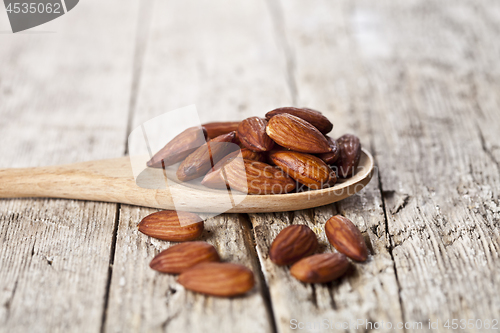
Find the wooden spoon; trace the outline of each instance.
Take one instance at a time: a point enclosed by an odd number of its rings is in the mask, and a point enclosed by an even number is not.
[[[370,182],[374,165],[373,156],[363,149],[358,171],[353,177],[340,181],[334,187],[318,190],[276,195],[246,195],[228,191],[214,190],[200,186],[179,184],[175,186],[166,186],[162,189],[152,189],[138,186],[133,176],[129,157],[45,167],[10,169],[0,169],[0,198],[41,197],[60,198],[112,202],[166,209],[172,209],[196,212],[215,212],[250,213],[291,211],[316,207],[336,202],[352,195],[364,188]],[[163,170],[147,168],[153,175],[162,177]],[[231,203],[228,207],[228,195]]]

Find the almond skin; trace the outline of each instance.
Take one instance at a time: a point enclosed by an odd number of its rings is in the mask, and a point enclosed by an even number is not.
[[[265,162],[265,158],[264,154],[257,152],[251,150],[246,148],[242,148],[241,150],[241,154],[243,159],[257,161],[261,162]]]
[[[204,229],[204,224],[202,219],[197,215],[192,213],[179,211],[166,210],[154,213],[147,216],[139,223],[138,227],[139,231],[148,236],[162,240],[178,242],[194,240],[201,236]]]
[[[188,181],[203,176],[222,158],[239,147],[234,143],[236,134],[235,132],[230,132],[230,133],[219,136],[211,140],[199,148],[187,157],[180,165],[177,171],[177,178],[181,181]]]
[[[189,290],[214,296],[225,297],[231,297],[244,294],[254,287],[255,282],[253,272],[246,267],[238,264],[228,263],[217,263],[212,262],[208,263],[201,263],[187,270],[180,275],[178,279],[179,283]]]
[[[360,159],[361,155],[361,144],[359,138],[350,134],[346,134],[337,139],[340,152],[339,160],[335,164],[338,169],[338,173],[339,177],[344,178],[350,177],[354,175],[359,164]]]
[[[324,184],[323,188],[327,188],[332,187],[336,184],[337,180],[337,176],[335,172],[332,170],[333,172],[330,173],[330,178],[326,184]]]
[[[265,162],[271,165],[275,165],[273,161],[271,160],[270,155],[275,152],[280,151],[290,151],[289,149],[281,146],[275,143],[273,149],[265,154]]]
[[[362,235],[358,228],[348,219],[345,216],[337,215],[330,218],[325,225],[325,232],[330,243],[339,251],[355,261],[363,262],[367,260],[368,254],[368,250],[366,244]]]
[[[193,266],[202,262],[216,262],[220,261],[219,255],[214,247],[206,242],[197,241],[195,242],[188,242],[175,245],[161,252],[151,261],[150,266],[152,269],[163,273],[176,274],[182,273]]]
[[[315,234],[307,225],[291,225],[281,231],[274,240],[270,247],[269,256],[272,262],[278,265],[290,265],[301,259],[314,253],[317,249],[319,244]]]
[[[322,254],[318,254],[302,259],[293,265],[290,270],[291,275],[300,281],[307,283],[325,283],[330,282],[344,275],[351,265],[346,256],[340,253],[324,253]]]
[[[260,195],[269,194],[280,194],[289,192],[295,189],[295,181],[281,170],[268,164],[256,161],[245,160],[240,158],[236,158],[222,167],[226,175],[227,183],[231,189],[250,194]]]
[[[290,151],[275,151],[269,154],[269,156],[273,163],[282,169],[295,180],[307,186],[312,189],[320,189],[329,184],[331,177],[335,177],[335,172],[319,158],[312,155]]]
[[[339,158],[340,154],[340,149],[338,145],[337,141],[328,136],[326,136],[326,138],[332,150],[331,152],[316,155],[320,158],[326,163],[329,165],[333,165]]]
[[[236,131],[240,122],[239,121],[235,122],[216,122],[206,123],[202,125],[205,129],[209,138],[214,138],[221,135]]]
[[[223,174],[222,167],[227,163],[234,157],[227,159],[225,157],[221,160],[206,174],[201,182],[201,184],[207,187],[217,189],[226,189],[227,187],[224,175]]]
[[[266,113],[266,119],[270,119],[274,116],[278,114],[287,113],[293,115],[302,119],[308,122],[315,127],[322,133],[325,134],[329,133],[333,129],[333,124],[320,112],[312,109],[306,108],[286,107],[282,107],[273,110]]]
[[[295,151],[314,154],[317,153],[326,153],[331,151],[331,148],[327,140],[321,132],[308,122],[298,117],[286,113],[282,113],[274,116],[270,119],[266,128],[267,133],[275,142],[284,147]]]
[[[257,117],[251,117],[244,120],[239,124],[237,133],[240,141],[242,145],[251,150],[259,152],[268,151],[272,149],[274,143],[271,139],[266,132],[267,121],[261,118]]]
[[[201,183],[203,185],[211,188],[222,189],[226,189],[226,183],[225,178],[221,169],[223,165],[227,164],[231,160],[241,155],[242,159],[253,160],[263,162],[265,159],[264,155],[258,152],[252,151],[246,148],[242,148],[241,150],[233,152],[227,155],[220,160],[205,176]]]
[[[206,143],[207,131],[202,127],[192,127],[187,129],[175,137],[165,146],[152,157],[151,160],[147,162],[147,167],[162,168],[162,164],[166,166],[172,165],[184,159],[198,148]]]

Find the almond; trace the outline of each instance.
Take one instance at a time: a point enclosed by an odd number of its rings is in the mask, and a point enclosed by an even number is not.
[[[290,270],[291,275],[302,282],[309,283],[325,283],[330,282],[344,275],[351,265],[346,256],[340,253],[325,253],[323,254],[318,254],[302,259],[293,265]]]
[[[181,181],[188,181],[202,176],[206,174],[220,159],[239,147],[234,142],[236,134],[235,132],[230,132],[230,133],[219,136],[211,140],[199,148],[187,157],[180,165],[177,171],[177,178]]]
[[[332,170],[331,174],[330,172],[330,177],[328,181],[324,184],[323,188],[327,188],[332,187],[336,184],[337,180],[337,176],[335,172]]]
[[[339,177],[343,178],[347,178],[352,176],[356,173],[359,163],[361,155],[361,144],[359,138],[350,134],[346,134],[337,139],[340,152],[339,160],[335,164],[338,168],[338,173]]]
[[[308,122],[315,127],[322,133],[325,134],[329,133],[332,129],[333,125],[321,112],[311,109],[307,108],[285,107],[281,107],[268,112],[265,117],[269,120],[274,116],[278,114],[287,113],[293,115],[302,119]]]
[[[256,161],[263,162],[265,161],[265,156],[261,153],[253,151],[247,148],[242,148],[241,151],[241,155],[243,159]]]
[[[327,140],[322,133],[317,130],[313,125],[302,119],[286,113],[282,113],[274,116],[270,119],[266,128],[267,133],[275,142],[284,147],[295,151],[307,153],[324,153],[329,152],[332,150]]]
[[[333,165],[339,158],[340,154],[340,150],[337,141],[328,136],[326,136],[326,138],[332,150],[331,152],[325,153],[324,153],[317,155],[320,158],[326,163],[329,165]]]
[[[195,265],[204,262],[216,262],[221,261],[216,250],[212,245],[205,242],[196,241],[194,242],[188,242],[172,246],[156,255],[150,264],[150,267],[155,270],[163,273],[178,274],[183,272]]]
[[[265,158],[263,154],[256,152],[250,150],[246,148],[242,148],[241,150],[233,152],[229,154],[224,157],[206,174],[201,183],[203,185],[211,188],[226,189],[226,183],[225,178],[221,169],[223,165],[227,164],[228,162],[237,157],[240,156],[244,159],[253,160],[263,162]]]
[[[202,125],[206,130],[207,134],[209,138],[214,138],[219,136],[225,134],[235,131],[237,131],[238,126],[240,122],[238,121],[234,121],[236,122],[216,122],[206,123]]]
[[[208,263],[201,263],[187,270],[180,275],[177,281],[187,289],[193,291],[214,296],[231,297],[243,294],[252,289],[255,283],[253,272],[243,265],[228,263],[217,263],[212,262]]]
[[[201,127],[192,127],[187,129],[172,139],[168,144],[155,154],[147,164],[148,167],[161,168],[162,166],[167,166],[172,165],[182,160],[201,146],[205,144],[206,142],[207,133],[205,129]]]
[[[265,162],[271,165],[275,165],[273,161],[271,160],[270,155],[275,152],[280,151],[290,151],[289,149],[281,146],[275,143],[273,149],[265,154]]]
[[[201,236],[204,229],[204,224],[202,219],[197,215],[192,213],[179,211],[165,210],[148,215],[138,224],[138,230],[148,236],[162,240],[180,242],[193,240]]]
[[[290,265],[301,259],[314,253],[318,247],[318,241],[315,233],[306,225],[290,225],[281,231],[274,240],[270,247],[269,256],[272,262],[278,265]]]
[[[330,218],[325,225],[325,232],[329,241],[339,252],[343,253],[350,258],[356,261],[363,262],[367,260],[368,254],[368,250],[366,244],[362,235],[358,228],[348,219],[345,216],[337,215]]]
[[[245,147],[254,151],[262,152],[263,151],[268,151],[272,149],[274,143],[271,139],[266,132],[267,121],[261,118],[257,117],[251,117],[244,120],[239,124],[238,129],[238,136],[240,141]]]
[[[295,180],[313,189],[321,189],[327,184],[329,184],[331,177],[336,177],[334,171],[319,158],[312,155],[290,151],[275,151],[268,154],[273,163],[282,169]]]
[[[207,187],[217,189],[226,189],[227,187],[224,175],[223,174],[222,167],[233,158],[227,159],[224,158],[220,161],[206,174],[201,182],[201,184]]]
[[[223,166],[227,182],[231,189],[250,194],[278,194],[290,192],[295,189],[295,181],[281,170],[265,163],[235,158],[230,162]]]

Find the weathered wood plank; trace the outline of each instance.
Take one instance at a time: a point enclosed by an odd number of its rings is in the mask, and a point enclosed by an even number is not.
[[[398,287],[391,256],[387,248],[388,244],[382,200],[376,174],[370,183],[361,193],[339,203],[310,210],[278,214],[251,214],[259,255],[269,287],[279,332],[291,332],[297,323],[322,325],[326,319],[334,331],[343,331],[342,325],[350,324],[358,320],[381,321],[396,323],[402,321],[402,314],[399,302]],[[283,25],[276,38],[283,40],[284,53],[289,64],[288,80],[294,80],[289,88],[295,87],[297,105],[310,107],[323,111],[334,123],[333,138],[348,132],[360,136],[362,142],[369,150],[371,146],[370,127],[363,115],[366,104],[355,88],[358,83],[359,63],[352,59],[352,48],[346,30],[346,3],[319,1],[305,3],[298,1],[276,2],[272,0],[271,5],[277,25]],[[309,285],[300,283],[289,274],[289,269],[276,266],[268,259],[268,251],[271,242],[282,229],[290,224],[306,224],[314,230],[320,240],[321,251],[332,252],[324,232],[324,225],[328,218],[338,213],[347,216],[361,229],[373,253],[367,263],[355,265],[348,276],[330,284]]]
[[[121,156],[125,147],[127,117],[132,71],[133,45],[128,42],[134,37],[137,1],[124,6],[116,1],[101,3],[90,1],[83,4],[67,15],[36,29],[53,33],[0,34],[0,99],[1,167],[22,167],[47,165]],[[60,332],[75,331],[98,332],[101,326],[108,280],[108,270],[117,210],[118,205],[66,200],[0,200],[0,286],[0,332]]]
[[[279,52],[273,40],[272,24],[264,2],[229,1],[220,0],[207,3],[195,1],[156,2],[147,45],[132,128],[162,113],[195,103],[202,122],[218,120],[242,119],[248,116],[263,113],[287,100],[286,82],[279,73],[285,70]],[[232,332],[273,332],[273,323],[266,299],[266,289],[260,277],[260,270],[252,241],[251,224],[242,216],[225,214],[206,221],[207,231],[201,238],[215,245],[223,260],[242,264],[254,270],[258,285],[248,296],[231,299],[208,297],[187,291],[175,282],[176,278],[152,271],[148,266],[155,254],[171,245],[167,242],[153,240],[137,232],[136,226],[142,218],[155,210],[122,206],[120,217],[109,304],[106,320],[106,331],[170,331],[196,332],[209,331]]]
[[[36,332],[78,330],[98,332],[100,328],[108,276],[109,255],[115,222],[116,205],[102,203],[61,200],[38,199],[40,200],[1,200],[0,205],[0,231],[2,247],[0,254],[1,268],[0,278],[2,287],[1,293],[0,332]]]
[[[363,89],[371,103],[370,117],[376,156],[378,160],[392,246],[400,286],[405,321],[440,321],[441,325],[449,319],[473,319],[490,320],[500,316],[499,269],[499,196],[500,174],[493,147],[498,138],[499,65],[492,57],[498,58],[498,47],[490,45],[492,36],[498,34],[499,24],[490,18],[499,16],[498,2],[486,2],[479,5],[463,1],[427,3],[361,2],[357,8],[365,14],[365,25],[370,25],[372,37],[385,42],[387,52],[376,57],[365,54],[361,57],[368,83]],[[482,329],[469,327],[465,331],[478,333]]]

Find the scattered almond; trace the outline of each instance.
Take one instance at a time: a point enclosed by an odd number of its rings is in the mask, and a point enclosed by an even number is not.
[[[325,225],[325,231],[329,241],[339,252],[343,253],[350,258],[356,261],[363,262],[367,260],[368,254],[368,250],[366,244],[362,235],[358,228],[348,219],[345,216],[337,215],[330,218]]]
[[[228,263],[219,263],[212,262],[208,263],[201,263],[183,272],[178,278],[178,282],[187,289],[193,291],[214,296],[231,297],[243,294],[252,289],[255,283],[253,272],[243,265]]]
[[[278,265],[290,265],[301,259],[314,253],[317,249],[319,245],[316,235],[307,225],[290,225],[281,231],[274,240],[270,247],[269,256],[272,262]]]
[[[291,275],[302,282],[309,283],[326,283],[334,280],[344,275],[350,266],[350,263],[346,257],[346,256],[340,253],[326,253],[322,254],[318,254],[302,259],[293,265],[290,270]]]
[[[187,242],[175,245],[161,252],[151,261],[150,266],[153,269],[163,273],[178,274],[183,272],[201,262],[216,262],[221,261],[216,250],[212,245],[205,242],[196,241],[194,242]]]
[[[186,241],[190,241],[200,237],[204,229],[204,221],[197,215],[192,213],[180,211],[164,210],[148,215],[138,224],[138,230],[148,236],[162,240],[179,242]]]

